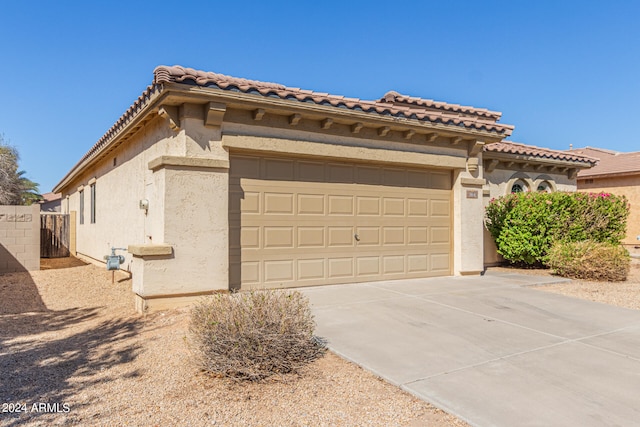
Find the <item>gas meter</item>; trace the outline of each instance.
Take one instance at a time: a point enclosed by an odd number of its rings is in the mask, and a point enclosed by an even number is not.
[[[108,271],[114,271],[120,269],[120,265],[124,263],[125,259],[124,255],[118,255],[114,252],[117,250],[126,250],[126,248],[119,248],[111,247],[111,255],[105,255],[104,258],[106,261],[106,267]]]

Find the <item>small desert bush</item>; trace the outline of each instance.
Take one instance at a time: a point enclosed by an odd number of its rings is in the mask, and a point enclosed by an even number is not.
[[[630,256],[626,249],[620,245],[590,241],[577,242],[558,243],[553,246],[549,252],[549,266],[557,274],[569,278],[603,281],[626,281],[630,266]]]
[[[324,346],[314,335],[315,323],[307,300],[299,291],[284,291],[265,290],[225,294],[217,294],[203,299],[192,309],[190,327],[190,342],[192,350],[202,368],[206,371],[229,378],[254,381],[263,379],[273,374],[280,374],[296,372],[305,364],[319,357],[324,352]]]

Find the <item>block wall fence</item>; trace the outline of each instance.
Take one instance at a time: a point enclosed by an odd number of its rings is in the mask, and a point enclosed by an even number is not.
[[[0,206],[0,274],[22,271],[32,271],[40,269],[40,206],[36,204],[31,206]]]

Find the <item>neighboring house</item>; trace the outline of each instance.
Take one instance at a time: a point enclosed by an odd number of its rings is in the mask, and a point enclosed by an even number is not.
[[[583,170],[578,175],[578,191],[589,192],[605,192],[626,196],[630,204],[630,213],[627,224],[627,235],[623,242],[625,246],[632,254],[640,255],[640,197],[640,152],[619,152],[598,148],[587,147],[573,150],[571,152],[598,158],[600,162],[590,170]]]
[[[60,193],[46,193],[42,195],[44,199],[40,202],[40,210],[43,212],[61,212],[61,202],[62,198]]]
[[[77,211],[77,252],[100,261],[112,247],[129,247],[124,267],[131,271],[138,310],[189,302],[198,296],[220,290],[287,287],[482,273],[484,266],[484,202],[489,196],[504,192],[514,179],[535,186],[543,182],[554,188],[570,188],[577,171],[592,164],[582,156],[561,156],[547,149],[523,155],[509,151],[515,144],[494,145],[510,135],[514,127],[499,123],[501,113],[390,93],[377,100],[359,100],[175,66],[162,66],[155,69],[153,83],[53,190],[63,194],[63,212]],[[482,156],[489,160],[486,182]]]
[[[596,164],[597,159],[579,153],[559,151],[507,141],[484,145],[483,166],[486,182],[484,193],[486,206],[491,199],[517,192],[531,192],[576,191],[577,185],[577,176]],[[495,265],[504,260],[496,251],[495,243],[489,233],[485,229],[485,265]]]

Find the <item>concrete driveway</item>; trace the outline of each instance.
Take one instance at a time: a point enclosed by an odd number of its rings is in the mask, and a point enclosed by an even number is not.
[[[331,350],[411,393],[430,402],[474,426],[640,426],[640,312],[572,298],[532,289],[528,285],[557,282],[556,278],[510,274],[496,274],[480,277],[450,277],[329,286],[301,289],[311,302],[318,326],[317,334],[327,339]]]

